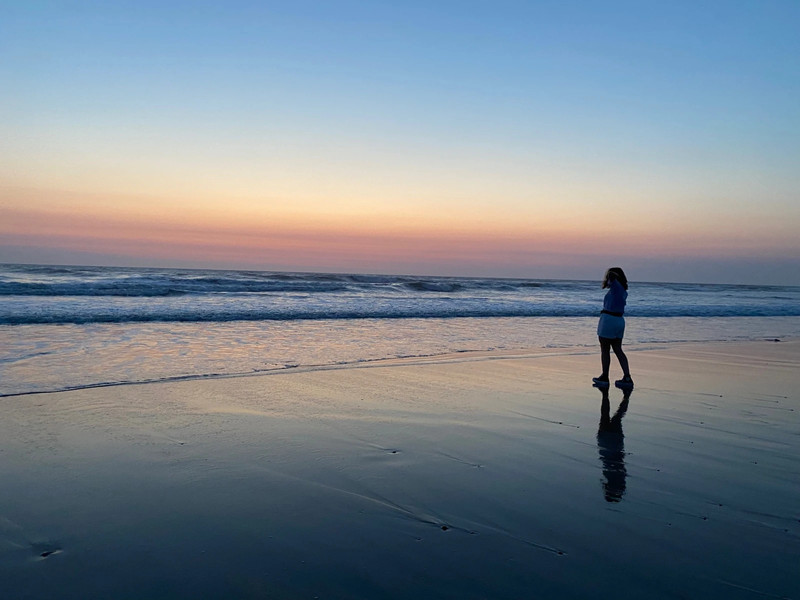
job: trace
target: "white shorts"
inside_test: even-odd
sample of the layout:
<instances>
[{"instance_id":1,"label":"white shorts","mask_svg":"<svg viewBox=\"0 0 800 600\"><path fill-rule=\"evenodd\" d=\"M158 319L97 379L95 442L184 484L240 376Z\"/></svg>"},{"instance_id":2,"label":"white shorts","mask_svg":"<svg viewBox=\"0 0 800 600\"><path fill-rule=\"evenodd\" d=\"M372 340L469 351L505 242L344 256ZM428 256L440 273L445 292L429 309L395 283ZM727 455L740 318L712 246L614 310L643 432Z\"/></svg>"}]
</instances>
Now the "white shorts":
<instances>
[{"instance_id":1,"label":"white shorts","mask_svg":"<svg viewBox=\"0 0 800 600\"><path fill-rule=\"evenodd\" d=\"M623 339L625 328L625 321L624 317L620 317L604 313L600 317L597 330L597 335L600 337L612 339Z\"/></svg>"}]
</instances>

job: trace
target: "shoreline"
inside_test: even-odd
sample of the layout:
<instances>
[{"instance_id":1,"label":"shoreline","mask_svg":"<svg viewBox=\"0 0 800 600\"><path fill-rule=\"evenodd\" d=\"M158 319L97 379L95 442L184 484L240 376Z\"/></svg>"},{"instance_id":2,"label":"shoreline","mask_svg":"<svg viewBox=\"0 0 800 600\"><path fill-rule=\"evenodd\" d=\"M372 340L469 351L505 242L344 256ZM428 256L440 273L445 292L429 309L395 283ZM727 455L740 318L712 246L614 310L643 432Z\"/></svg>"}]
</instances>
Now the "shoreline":
<instances>
[{"instance_id":1,"label":"shoreline","mask_svg":"<svg viewBox=\"0 0 800 600\"><path fill-rule=\"evenodd\" d=\"M599 346L582 345L570 347L552 347L499 350L466 350L425 355L363 359L351 362L320 364L296 365L245 372L196 374L132 381L101 382L55 389L29 391L0 394L0 399L69 392L101 388L108 388L188 381L200 381L249 377L272 376L282 374L340 370L341 369L361 369L413 365L461 362L477 362L491 360L524 359L545 358L555 356L576 356L599 353ZM668 350L684 346L695 347L706 345L732 345L766 343L788 343L795 342L800 338L786 337L780 339L772 338L737 340L718 340L647 342L624 344L625 352L640 352Z\"/></svg>"}]
</instances>

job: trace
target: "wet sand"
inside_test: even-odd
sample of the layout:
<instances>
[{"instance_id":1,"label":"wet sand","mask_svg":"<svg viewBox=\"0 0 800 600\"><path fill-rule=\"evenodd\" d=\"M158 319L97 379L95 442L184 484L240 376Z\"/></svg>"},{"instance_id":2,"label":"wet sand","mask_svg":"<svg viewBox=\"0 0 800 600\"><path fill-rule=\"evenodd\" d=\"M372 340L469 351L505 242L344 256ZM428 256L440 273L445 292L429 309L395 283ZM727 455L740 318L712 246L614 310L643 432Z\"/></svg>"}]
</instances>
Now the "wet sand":
<instances>
[{"instance_id":1,"label":"wet sand","mask_svg":"<svg viewBox=\"0 0 800 600\"><path fill-rule=\"evenodd\" d=\"M2 598L366 598L743 598L800 598L800 341L650 347L629 353L637 388L627 397L612 386L607 397L589 384L600 363L597 354L466 355L428 361L397 361L351 368L125 386L3 398L0 425L0 581Z\"/></svg>"}]
</instances>

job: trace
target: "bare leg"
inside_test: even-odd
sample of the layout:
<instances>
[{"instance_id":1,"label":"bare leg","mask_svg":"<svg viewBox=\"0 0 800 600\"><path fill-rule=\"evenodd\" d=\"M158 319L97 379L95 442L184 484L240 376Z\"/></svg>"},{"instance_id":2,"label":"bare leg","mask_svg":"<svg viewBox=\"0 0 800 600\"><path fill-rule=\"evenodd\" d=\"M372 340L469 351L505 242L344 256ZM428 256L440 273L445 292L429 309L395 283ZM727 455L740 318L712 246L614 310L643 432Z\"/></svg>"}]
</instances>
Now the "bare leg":
<instances>
[{"instance_id":1,"label":"bare leg","mask_svg":"<svg viewBox=\"0 0 800 600\"><path fill-rule=\"evenodd\" d=\"M628 360L625 354L622 349L622 339L614 339L610 344L619 362L625 377L630 377L629 365ZM609 357L609 363L610 361L610 355Z\"/></svg>"},{"instance_id":2,"label":"bare leg","mask_svg":"<svg viewBox=\"0 0 800 600\"><path fill-rule=\"evenodd\" d=\"M600 377L607 380L609 375L610 364L611 358L610 359L611 342L604 338L599 338L600 343L601 347L601 359L602 373Z\"/></svg>"}]
</instances>

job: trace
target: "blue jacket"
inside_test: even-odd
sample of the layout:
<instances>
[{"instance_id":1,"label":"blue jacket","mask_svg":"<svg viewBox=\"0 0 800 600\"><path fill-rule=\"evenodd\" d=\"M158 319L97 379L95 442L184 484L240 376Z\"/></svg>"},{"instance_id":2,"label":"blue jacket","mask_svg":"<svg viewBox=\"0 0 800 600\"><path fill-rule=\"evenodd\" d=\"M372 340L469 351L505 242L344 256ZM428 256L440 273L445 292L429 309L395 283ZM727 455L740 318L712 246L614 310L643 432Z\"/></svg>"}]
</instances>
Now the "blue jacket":
<instances>
[{"instance_id":1,"label":"blue jacket","mask_svg":"<svg viewBox=\"0 0 800 600\"><path fill-rule=\"evenodd\" d=\"M618 313L624 313L625 305L626 307L627 292L621 284L616 280L614 280L610 283L608 291L604 297L603 310Z\"/></svg>"}]
</instances>

